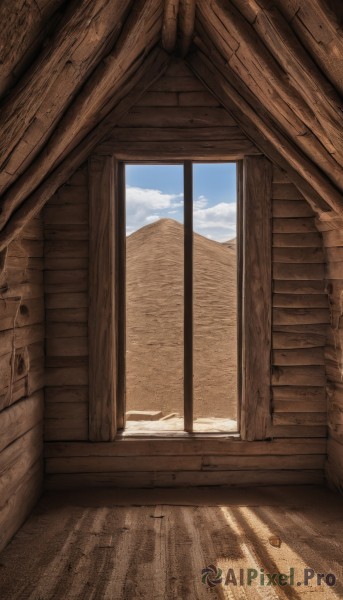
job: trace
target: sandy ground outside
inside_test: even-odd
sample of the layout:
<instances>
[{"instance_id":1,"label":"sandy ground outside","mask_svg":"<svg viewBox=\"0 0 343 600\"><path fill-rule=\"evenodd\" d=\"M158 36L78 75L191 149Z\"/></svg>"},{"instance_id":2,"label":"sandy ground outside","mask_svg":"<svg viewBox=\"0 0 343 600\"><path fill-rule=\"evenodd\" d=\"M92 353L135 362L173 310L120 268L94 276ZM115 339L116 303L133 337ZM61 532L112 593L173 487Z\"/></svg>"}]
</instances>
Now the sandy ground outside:
<instances>
[{"instance_id":1,"label":"sandy ground outside","mask_svg":"<svg viewBox=\"0 0 343 600\"><path fill-rule=\"evenodd\" d=\"M0 556L0 598L6 600L203 600L210 598L224 600L267 600L282 599L301 600L338 599L343 597L342 539L343 527L343 508L341 498L325 489L313 486L295 487L282 486L249 489L213 488L134 490L97 490L45 495L23 527ZM288 579L285 587L259 584L261 574L278 574L290 574L294 568L294 586ZM336 586L317 585L317 573L335 574ZM232 569L238 583L241 568L244 574L244 585L224 585L229 569ZM315 573L308 586L304 586L304 571L307 567ZM257 571L257 579L247 586L247 568ZM210 590L209 586L217 574L222 580ZM201 570L207 567L208 571L203 584Z\"/></svg>"},{"instance_id":2,"label":"sandy ground outside","mask_svg":"<svg viewBox=\"0 0 343 600\"><path fill-rule=\"evenodd\" d=\"M127 238L127 410L162 410L163 416L173 412L183 415L183 225L171 219L163 219L142 228ZM195 233L194 238L194 415L196 419L210 417L236 419L237 405L237 315L236 255L235 244L220 244Z\"/></svg>"}]
</instances>

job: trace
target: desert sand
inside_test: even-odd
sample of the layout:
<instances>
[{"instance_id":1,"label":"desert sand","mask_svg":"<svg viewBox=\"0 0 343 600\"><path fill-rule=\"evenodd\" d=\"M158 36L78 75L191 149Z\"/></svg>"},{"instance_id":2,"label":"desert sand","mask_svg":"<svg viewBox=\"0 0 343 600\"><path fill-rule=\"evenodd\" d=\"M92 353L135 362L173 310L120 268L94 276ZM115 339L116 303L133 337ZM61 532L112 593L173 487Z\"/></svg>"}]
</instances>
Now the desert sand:
<instances>
[{"instance_id":1,"label":"desert sand","mask_svg":"<svg viewBox=\"0 0 343 600\"><path fill-rule=\"evenodd\" d=\"M183 225L172 219L162 219L140 229L127 238L127 370L126 378L127 394L127 410L159 410L165 416L171 413L183 414ZM195 233L194 238L194 418L236 419L237 383L236 251L234 242L220 244Z\"/></svg>"}]
</instances>

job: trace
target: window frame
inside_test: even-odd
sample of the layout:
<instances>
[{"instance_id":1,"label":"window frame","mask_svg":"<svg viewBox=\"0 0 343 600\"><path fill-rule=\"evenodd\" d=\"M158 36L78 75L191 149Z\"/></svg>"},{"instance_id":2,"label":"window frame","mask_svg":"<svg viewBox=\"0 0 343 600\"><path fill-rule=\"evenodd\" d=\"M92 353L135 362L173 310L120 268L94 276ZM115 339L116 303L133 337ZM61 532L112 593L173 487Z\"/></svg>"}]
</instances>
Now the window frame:
<instances>
[{"instance_id":1,"label":"window frame","mask_svg":"<svg viewBox=\"0 0 343 600\"><path fill-rule=\"evenodd\" d=\"M165 432L167 438L188 434L197 437L239 437L243 440L262 440L266 438L271 419L271 322L272 300L271 219L272 165L263 155L245 157L241 160L162 160L117 160L114 155L90 158L90 221L92 230L101 221L94 217L95 212L104 210L97 200L100 194L102 202L113 207L105 209L108 219L100 235L96 230L90 237L90 262L99 265L105 257L105 272L102 281L107 277L110 284L105 287L110 295L110 301L106 304L112 306L112 315L109 319L109 336L94 342L94 338L100 338L102 313L96 271L90 268L90 386L89 439L95 441L112 441L123 432L125 425L125 212L125 164L178 164L184 166L184 203L185 217L184 258L185 285L184 374L184 407L185 431L173 432L172 436ZM193 163L235 162L237 166L237 250L238 336L237 433L193 433L193 297ZM103 352L106 343L112 345L111 357L98 372L93 365L99 358L99 349ZM104 170L92 168L92 162L102 162ZM263 234L260 241L256 233L260 228ZM112 167L112 178L108 172L109 160ZM102 249L99 257L99 243L100 236ZM261 339L266 346L260 351ZM104 187L99 194L99 184ZM110 416L110 411L115 412L115 417Z\"/></svg>"}]
</instances>

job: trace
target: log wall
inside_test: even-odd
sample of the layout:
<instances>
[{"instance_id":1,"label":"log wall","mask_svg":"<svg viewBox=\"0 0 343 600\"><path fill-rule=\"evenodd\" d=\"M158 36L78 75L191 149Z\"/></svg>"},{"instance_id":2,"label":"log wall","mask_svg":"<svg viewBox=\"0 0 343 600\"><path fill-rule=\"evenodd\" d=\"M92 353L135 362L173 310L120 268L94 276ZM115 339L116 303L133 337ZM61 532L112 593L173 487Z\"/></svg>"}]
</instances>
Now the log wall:
<instances>
[{"instance_id":1,"label":"log wall","mask_svg":"<svg viewBox=\"0 0 343 600\"><path fill-rule=\"evenodd\" d=\"M20 238L11 243L0 256L0 550L3 548L23 522L40 496L43 476L43 445L44 325L43 250L43 230L41 218L35 218L24 230Z\"/></svg>"},{"instance_id":2,"label":"log wall","mask_svg":"<svg viewBox=\"0 0 343 600\"><path fill-rule=\"evenodd\" d=\"M46 442L46 484L50 489L88 485L159 486L178 485L254 485L312 483L323 483L326 448L326 411L324 351L329 315L324 279L324 259L321 234L316 230L314 214L299 192L278 169L274 168L272 203L273 265L271 388L271 423L267 435L271 441L243 442L236 436L201 441L183 436L169 439L131 439L124 436L111 443L88 443L88 342L87 337L88 275L88 202L87 171L85 166L50 200L44 211L45 244L46 340L47 365L45 438ZM235 160L258 152L214 97L210 95L186 68L174 66L151 89L120 123L111 137L96 150L97 155L116 155L123 159L174 158L224 159L230 156Z\"/></svg>"},{"instance_id":3,"label":"log wall","mask_svg":"<svg viewBox=\"0 0 343 600\"><path fill-rule=\"evenodd\" d=\"M322 232L326 262L326 285L330 306L330 325L325 352L325 361L327 384L327 393L328 445L326 467L326 477L331 486L343 492L343 358L343 328L342 321L343 307L342 303L343 285L343 220L338 218L330 221L321 220L317 222L317 226Z\"/></svg>"},{"instance_id":4,"label":"log wall","mask_svg":"<svg viewBox=\"0 0 343 600\"><path fill-rule=\"evenodd\" d=\"M44 229L44 271L46 330L45 416L45 437L46 441L57 440L88 440L88 434L88 237L88 209L88 176L87 167L82 167L50 200L43 211Z\"/></svg>"}]
</instances>

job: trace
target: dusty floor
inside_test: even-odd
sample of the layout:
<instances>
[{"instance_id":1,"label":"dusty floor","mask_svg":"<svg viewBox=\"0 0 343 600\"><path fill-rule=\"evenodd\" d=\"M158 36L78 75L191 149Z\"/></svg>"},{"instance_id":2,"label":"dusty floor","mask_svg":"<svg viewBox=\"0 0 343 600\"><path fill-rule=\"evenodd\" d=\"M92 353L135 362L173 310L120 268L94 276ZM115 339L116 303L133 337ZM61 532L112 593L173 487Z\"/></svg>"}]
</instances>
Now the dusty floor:
<instances>
[{"instance_id":1,"label":"dusty floor","mask_svg":"<svg viewBox=\"0 0 343 600\"><path fill-rule=\"evenodd\" d=\"M343 598L343 499L323 488L311 487L295 488L277 487L253 489L202 488L187 490L110 490L48 495L43 498L33 514L0 557L0 600L113 600L138 598L153 600L191 600L211 598L249 600L287 598L294 599ZM294 586L260 586L258 580L261 572L289 574L294 567ZM316 574L305 588L303 584L305 567L317 573L334 574L337 579L336 586L315 586ZM210 565L222 570L223 581L210 590L202 581L201 570ZM256 570L258 577L249 585L239 586L240 569L246 574L247 568ZM238 583L225 585L228 569L232 569Z\"/></svg>"}]
</instances>

